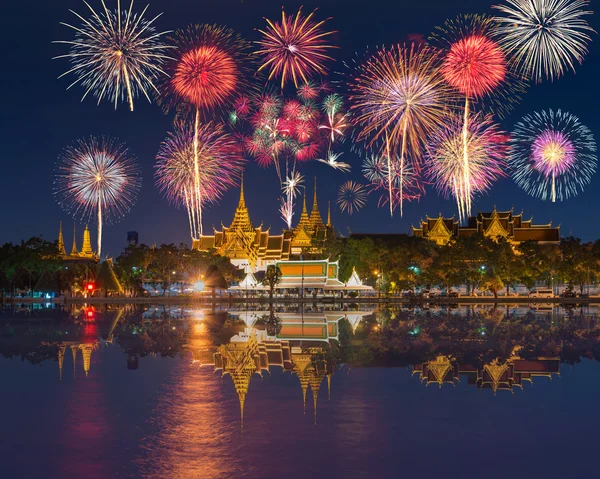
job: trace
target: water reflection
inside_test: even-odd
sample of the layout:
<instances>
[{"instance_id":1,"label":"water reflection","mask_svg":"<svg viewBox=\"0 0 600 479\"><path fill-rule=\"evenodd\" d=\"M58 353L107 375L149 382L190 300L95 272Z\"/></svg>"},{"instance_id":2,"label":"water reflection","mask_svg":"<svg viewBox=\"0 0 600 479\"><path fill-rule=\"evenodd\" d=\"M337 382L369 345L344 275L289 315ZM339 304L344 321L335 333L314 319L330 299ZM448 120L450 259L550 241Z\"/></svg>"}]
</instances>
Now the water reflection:
<instances>
[{"instance_id":1,"label":"water reflection","mask_svg":"<svg viewBox=\"0 0 600 479\"><path fill-rule=\"evenodd\" d=\"M38 394L69 394L60 400L53 448L67 455L58 468L65 477L106 477L115 474L114 466L97 458L121 446L115 438L124 433L120 421L130 421L134 475L143 478L267 477L260 461L252 460L267 450L302 464L305 449L324 462L329 461L328 451L347 448L355 452L348 463L360 468L359 456L366 461L380 451L367 448L374 434L392 434L396 411L403 411L402 404L422 419L427 413L424 401L461 401L472 406L489 400L493 410L505 397L514 402L531 394L530 383L542 384L547 398L560 393L561 384L570 384L561 373L561 363L576 365L584 358L600 360L600 318L597 308L514 305L458 305L454 307L386 307L375 310L352 307L338 311L331 305L308 306L257 305L226 310L197 308L192 306L105 306L58 309L13 308L0 310L0 356L21 359L30 364L52 364L52 382L44 382ZM129 412L141 409L136 421L117 415L130 400ZM127 399L128 382L145 390ZM406 389L392 387L404 373L407 377ZM290 436L304 446L290 452ZM16 367L11 361L0 362L0 368ZM178 358L174 361L154 361L150 358ZM395 407L385 406L386 396Z\"/></svg>"}]
</instances>

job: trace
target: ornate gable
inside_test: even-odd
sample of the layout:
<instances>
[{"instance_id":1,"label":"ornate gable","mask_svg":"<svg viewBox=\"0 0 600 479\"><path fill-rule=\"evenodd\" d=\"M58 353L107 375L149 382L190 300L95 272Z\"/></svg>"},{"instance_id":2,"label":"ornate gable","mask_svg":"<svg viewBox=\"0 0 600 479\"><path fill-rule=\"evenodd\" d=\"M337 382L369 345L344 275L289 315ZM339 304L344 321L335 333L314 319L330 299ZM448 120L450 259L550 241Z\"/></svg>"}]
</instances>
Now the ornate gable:
<instances>
[{"instance_id":1,"label":"ornate gable","mask_svg":"<svg viewBox=\"0 0 600 479\"><path fill-rule=\"evenodd\" d=\"M451 231L447 227L441 215L440 215L436 222L430 230L428 234L428 240L434 241L438 244L443 245L447 244L450 240L452 236Z\"/></svg>"},{"instance_id":2,"label":"ornate gable","mask_svg":"<svg viewBox=\"0 0 600 479\"><path fill-rule=\"evenodd\" d=\"M484 235L488 237L495 238L502 237L506 238L509 236L509 232L506 229L502 224L499 216L496 210L492 214L491 221L489 225L485 231L484 230Z\"/></svg>"}]
</instances>

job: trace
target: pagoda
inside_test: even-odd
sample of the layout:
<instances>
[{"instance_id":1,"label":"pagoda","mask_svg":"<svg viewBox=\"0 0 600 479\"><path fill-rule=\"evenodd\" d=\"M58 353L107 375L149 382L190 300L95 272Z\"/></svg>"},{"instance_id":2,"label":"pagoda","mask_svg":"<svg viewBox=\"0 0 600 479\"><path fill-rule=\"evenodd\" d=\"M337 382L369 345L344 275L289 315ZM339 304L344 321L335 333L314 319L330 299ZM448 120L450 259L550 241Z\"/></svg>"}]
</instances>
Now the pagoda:
<instances>
[{"instance_id":1,"label":"pagoda","mask_svg":"<svg viewBox=\"0 0 600 479\"><path fill-rule=\"evenodd\" d=\"M229 257L233 265L250 271L265 270L268 264L273 264L277 261L288 261L292 255L298 256L306 251L315 252L318 247L319 242L324 242L333 232L330 215L326 226L323 222L318 207L316 188L316 179L313 206L309 215L304 197L302 213L298 224L291 230L285 230L279 235L271 234L270 228L264 229L262 223L258 226L253 226L245 200L244 183L242 179L238 204L232 221L229 227L221 224L221 230L213 229L213 235L203 235L198 239L193 241L192 247L200 251L215 251L218 255Z\"/></svg>"},{"instance_id":2,"label":"pagoda","mask_svg":"<svg viewBox=\"0 0 600 479\"><path fill-rule=\"evenodd\" d=\"M84 231L82 249L79 251L77 247L77 238L75 224L73 230L73 241L70 253L68 255L66 252L62 227L62 222L60 222L58 240L58 253L61 259L66 262L80 262L84 263L89 262L98 262L99 260L97 254L93 251L90 231L87 225Z\"/></svg>"}]
</instances>

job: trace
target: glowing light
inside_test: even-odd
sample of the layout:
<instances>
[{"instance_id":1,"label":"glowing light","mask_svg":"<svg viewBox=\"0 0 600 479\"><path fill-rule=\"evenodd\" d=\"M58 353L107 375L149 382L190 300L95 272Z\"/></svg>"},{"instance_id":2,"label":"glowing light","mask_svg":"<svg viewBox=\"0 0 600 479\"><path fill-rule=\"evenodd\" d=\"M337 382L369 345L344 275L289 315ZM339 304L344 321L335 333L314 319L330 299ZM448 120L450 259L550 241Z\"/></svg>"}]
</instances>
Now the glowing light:
<instances>
[{"instance_id":1,"label":"glowing light","mask_svg":"<svg viewBox=\"0 0 600 479\"><path fill-rule=\"evenodd\" d=\"M351 215L355 212L357 212L365 206L367 199L367 192L363 184L347 181L340 187L338 192L337 203L341 211Z\"/></svg>"},{"instance_id":2,"label":"glowing light","mask_svg":"<svg viewBox=\"0 0 600 479\"><path fill-rule=\"evenodd\" d=\"M199 293L204 291L205 289L205 283L202 281L196 281L193 286L194 291Z\"/></svg>"}]
</instances>

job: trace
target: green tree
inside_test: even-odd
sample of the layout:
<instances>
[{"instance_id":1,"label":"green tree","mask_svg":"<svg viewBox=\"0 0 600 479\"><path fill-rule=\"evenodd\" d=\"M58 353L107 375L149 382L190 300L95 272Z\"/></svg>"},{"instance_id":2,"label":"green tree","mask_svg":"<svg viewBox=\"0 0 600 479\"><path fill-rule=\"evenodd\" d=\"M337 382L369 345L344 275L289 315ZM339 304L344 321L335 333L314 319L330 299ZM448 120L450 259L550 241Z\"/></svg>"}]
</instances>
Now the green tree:
<instances>
[{"instance_id":1,"label":"green tree","mask_svg":"<svg viewBox=\"0 0 600 479\"><path fill-rule=\"evenodd\" d=\"M274 291L276 287L280 282L282 277L282 273L279 267L275 265L269 265L267 268L264 276L262 282L263 285L269 287L269 299L273 300Z\"/></svg>"}]
</instances>

